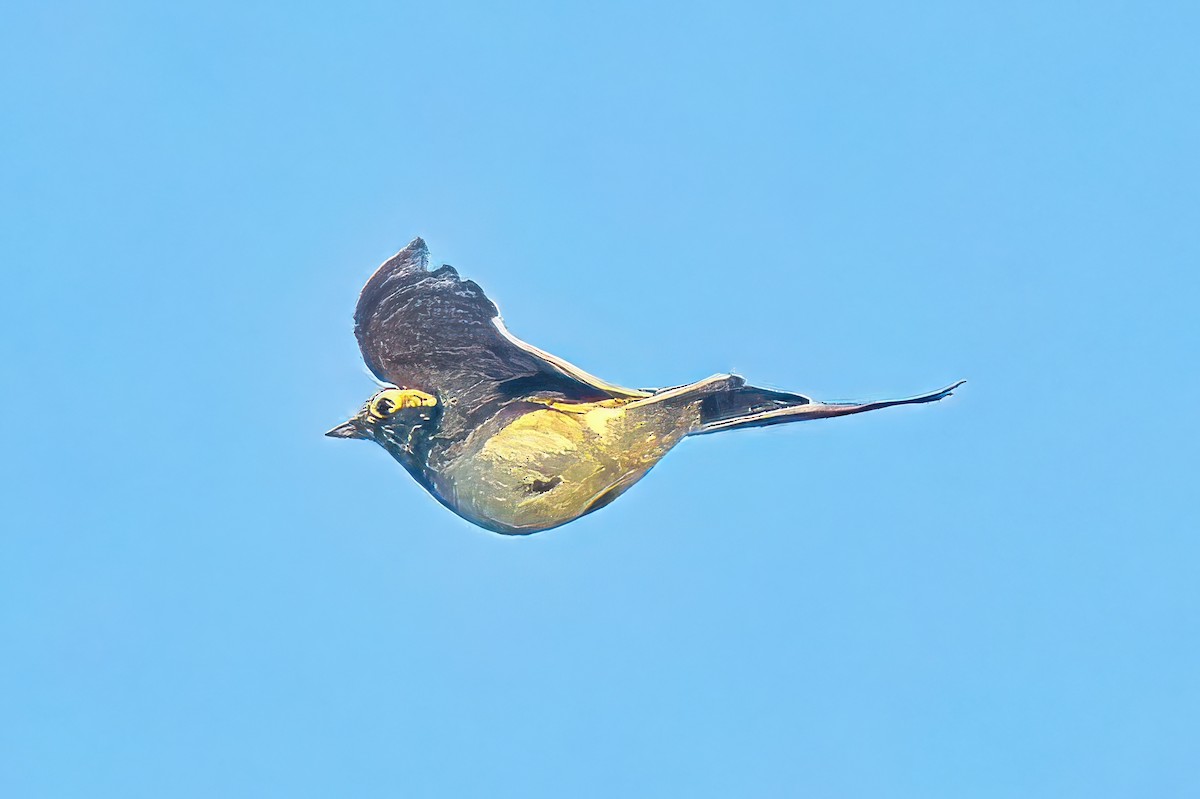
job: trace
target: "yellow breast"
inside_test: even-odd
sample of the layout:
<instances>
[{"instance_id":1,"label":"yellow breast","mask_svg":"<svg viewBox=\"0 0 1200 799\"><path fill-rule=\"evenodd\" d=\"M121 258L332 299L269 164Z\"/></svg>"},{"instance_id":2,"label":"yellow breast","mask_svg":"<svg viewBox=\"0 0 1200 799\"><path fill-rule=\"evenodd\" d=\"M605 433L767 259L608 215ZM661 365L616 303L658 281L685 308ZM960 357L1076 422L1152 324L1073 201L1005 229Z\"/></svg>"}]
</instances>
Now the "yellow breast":
<instances>
[{"instance_id":1,"label":"yellow breast","mask_svg":"<svg viewBox=\"0 0 1200 799\"><path fill-rule=\"evenodd\" d=\"M473 453L463 457L446 473L453 483L460 512L524 533L561 525L589 511L597 502L607 501L641 478L684 433L673 433L660 416L626 412L623 400L584 405L552 406L520 416L490 437Z\"/></svg>"}]
</instances>

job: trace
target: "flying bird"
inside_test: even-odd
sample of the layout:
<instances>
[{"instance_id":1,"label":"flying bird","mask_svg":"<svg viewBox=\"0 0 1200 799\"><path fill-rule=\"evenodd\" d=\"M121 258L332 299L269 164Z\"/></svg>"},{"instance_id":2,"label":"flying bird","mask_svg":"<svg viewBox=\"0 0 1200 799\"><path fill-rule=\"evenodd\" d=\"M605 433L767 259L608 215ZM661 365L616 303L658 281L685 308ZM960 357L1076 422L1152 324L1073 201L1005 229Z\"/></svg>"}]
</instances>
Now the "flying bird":
<instances>
[{"instance_id":1,"label":"flying bird","mask_svg":"<svg viewBox=\"0 0 1200 799\"><path fill-rule=\"evenodd\" d=\"M521 535L548 530L606 506L645 475L671 448L688 436L853 414L898 405L934 402L950 395L961 383L915 397L858 404L817 402L806 396L747 385L743 377L721 373L695 383L663 389L633 389L611 384L510 334L493 303L475 282L462 279L449 264L430 271L426 243L418 237L377 270L362 289L355 312L355 332L366 366L386 387L373 395L355 416L326 433L330 437L376 441L443 505L465 519L498 534Z\"/></svg>"}]
</instances>

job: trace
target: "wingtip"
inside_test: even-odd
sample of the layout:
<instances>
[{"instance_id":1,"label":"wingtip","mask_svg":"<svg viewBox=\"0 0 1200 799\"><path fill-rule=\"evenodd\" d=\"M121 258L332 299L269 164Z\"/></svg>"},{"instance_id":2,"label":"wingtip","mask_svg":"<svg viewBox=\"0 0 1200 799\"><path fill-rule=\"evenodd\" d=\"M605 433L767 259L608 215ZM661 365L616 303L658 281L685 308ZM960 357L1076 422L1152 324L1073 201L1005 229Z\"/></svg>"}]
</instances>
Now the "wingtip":
<instances>
[{"instance_id":1,"label":"wingtip","mask_svg":"<svg viewBox=\"0 0 1200 799\"><path fill-rule=\"evenodd\" d=\"M413 239L403 248L397 254L397 256L410 255L415 253L428 254L428 248L423 238L418 236Z\"/></svg>"},{"instance_id":2,"label":"wingtip","mask_svg":"<svg viewBox=\"0 0 1200 799\"><path fill-rule=\"evenodd\" d=\"M420 237L416 237L403 248L384 262L377 270L372 280L396 268L415 264L424 269L428 269L429 255L429 250L424 240Z\"/></svg>"}]
</instances>

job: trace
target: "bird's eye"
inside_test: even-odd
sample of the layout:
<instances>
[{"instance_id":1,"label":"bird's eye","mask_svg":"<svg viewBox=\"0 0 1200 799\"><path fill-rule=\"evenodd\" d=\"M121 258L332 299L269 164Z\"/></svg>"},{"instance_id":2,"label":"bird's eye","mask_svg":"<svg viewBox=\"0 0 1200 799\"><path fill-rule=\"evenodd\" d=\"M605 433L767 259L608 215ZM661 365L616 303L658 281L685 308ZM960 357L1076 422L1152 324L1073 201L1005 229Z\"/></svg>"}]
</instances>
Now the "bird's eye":
<instances>
[{"instance_id":1,"label":"bird's eye","mask_svg":"<svg viewBox=\"0 0 1200 799\"><path fill-rule=\"evenodd\" d=\"M430 407L437 404L437 400L434 396L415 389L387 389L374 396L369 405L369 415L376 419L383 419L392 415L403 408L409 408Z\"/></svg>"},{"instance_id":2,"label":"bird's eye","mask_svg":"<svg viewBox=\"0 0 1200 799\"><path fill-rule=\"evenodd\" d=\"M372 399L369 405L369 412L370 416L376 419L383 419L391 415L398 409L398 405L392 397L381 394Z\"/></svg>"}]
</instances>

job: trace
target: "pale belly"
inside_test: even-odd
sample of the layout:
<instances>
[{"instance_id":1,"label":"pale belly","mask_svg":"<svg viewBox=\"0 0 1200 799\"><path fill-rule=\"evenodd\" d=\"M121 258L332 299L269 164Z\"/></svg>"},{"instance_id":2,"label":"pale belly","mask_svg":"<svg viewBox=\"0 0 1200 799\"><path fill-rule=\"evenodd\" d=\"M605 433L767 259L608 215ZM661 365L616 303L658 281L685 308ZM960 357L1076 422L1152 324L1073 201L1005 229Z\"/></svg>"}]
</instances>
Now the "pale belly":
<instances>
[{"instance_id":1,"label":"pale belly","mask_svg":"<svg viewBox=\"0 0 1200 799\"><path fill-rule=\"evenodd\" d=\"M531 533L561 525L611 501L640 478L687 433L687 426L658 413L626 412L623 408L595 407L584 412L535 411L519 417L483 442L472 456L460 458L443 474L458 512L484 526L504 533Z\"/></svg>"}]
</instances>

